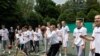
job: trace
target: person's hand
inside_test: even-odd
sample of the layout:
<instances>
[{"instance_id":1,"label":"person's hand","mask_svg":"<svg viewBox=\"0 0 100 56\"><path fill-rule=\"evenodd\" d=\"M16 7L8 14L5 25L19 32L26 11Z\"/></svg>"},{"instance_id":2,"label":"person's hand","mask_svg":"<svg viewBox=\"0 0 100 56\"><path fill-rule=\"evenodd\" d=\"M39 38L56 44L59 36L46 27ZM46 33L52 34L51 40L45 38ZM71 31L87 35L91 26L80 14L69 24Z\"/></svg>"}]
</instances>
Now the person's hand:
<instances>
[{"instance_id":1,"label":"person's hand","mask_svg":"<svg viewBox=\"0 0 100 56\"><path fill-rule=\"evenodd\" d=\"M72 46L73 50L75 47L74 43Z\"/></svg>"},{"instance_id":2,"label":"person's hand","mask_svg":"<svg viewBox=\"0 0 100 56\"><path fill-rule=\"evenodd\" d=\"M84 38L84 36L80 35L80 38Z\"/></svg>"},{"instance_id":3,"label":"person's hand","mask_svg":"<svg viewBox=\"0 0 100 56\"><path fill-rule=\"evenodd\" d=\"M85 45L82 45L81 48L84 49L85 49Z\"/></svg>"}]
</instances>

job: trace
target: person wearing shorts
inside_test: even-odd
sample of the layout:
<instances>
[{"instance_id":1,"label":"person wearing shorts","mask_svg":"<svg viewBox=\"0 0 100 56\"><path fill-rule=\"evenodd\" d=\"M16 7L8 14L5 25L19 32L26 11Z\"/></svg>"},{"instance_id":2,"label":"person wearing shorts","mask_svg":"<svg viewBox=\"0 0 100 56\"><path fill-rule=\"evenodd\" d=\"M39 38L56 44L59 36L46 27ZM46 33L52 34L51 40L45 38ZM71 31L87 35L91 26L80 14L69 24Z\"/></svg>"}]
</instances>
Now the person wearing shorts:
<instances>
[{"instance_id":1,"label":"person wearing shorts","mask_svg":"<svg viewBox=\"0 0 100 56\"><path fill-rule=\"evenodd\" d=\"M62 29L61 27L63 41L62 40L62 45L64 49L64 56L67 56L67 49L68 43L69 31L70 31L68 26L67 26L65 21L62 21L61 23L62 25Z\"/></svg>"}]
</instances>

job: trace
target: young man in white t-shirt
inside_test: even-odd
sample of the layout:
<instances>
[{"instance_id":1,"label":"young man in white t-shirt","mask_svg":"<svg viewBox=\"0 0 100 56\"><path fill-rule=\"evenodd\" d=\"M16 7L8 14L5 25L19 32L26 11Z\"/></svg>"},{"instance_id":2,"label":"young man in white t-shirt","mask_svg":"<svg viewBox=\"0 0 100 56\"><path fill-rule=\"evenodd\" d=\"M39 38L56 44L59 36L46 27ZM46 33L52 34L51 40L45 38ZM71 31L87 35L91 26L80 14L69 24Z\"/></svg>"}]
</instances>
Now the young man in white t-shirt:
<instances>
[{"instance_id":1,"label":"young man in white t-shirt","mask_svg":"<svg viewBox=\"0 0 100 56\"><path fill-rule=\"evenodd\" d=\"M69 31L70 31L68 26L67 26L65 21L63 21L61 22L62 26L62 30L61 28L62 34L62 39L63 37L62 45L64 49L63 48L64 52L64 55L67 56L67 49L68 43Z\"/></svg>"},{"instance_id":2,"label":"young man in white t-shirt","mask_svg":"<svg viewBox=\"0 0 100 56\"><path fill-rule=\"evenodd\" d=\"M36 26L34 34L34 41L35 51L37 54L38 56L39 48L39 42L40 36L38 32L38 28Z\"/></svg>"},{"instance_id":3,"label":"young man in white t-shirt","mask_svg":"<svg viewBox=\"0 0 100 56\"><path fill-rule=\"evenodd\" d=\"M5 25L2 25L1 34L2 38L2 42L4 51L3 53L5 53L6 50L7 52L8 43L9 37L8 39L9 34L8 29L5 28Z\"/></svg>"},{"instance_id":4,"label":"young man in white t-shirt","mask_svg":"<svg viewBox=\"0 0 100 56\"><path fill-rule=\"evenodd\" d=\"M50 30L51 30L51 34L47 35L46 33L45 36L47 36L50 40L50 48L47 54L47 56L56 56L56 55L59 50L60 46L59 39L57 34L55 25L51 25Z\"/></svg>"},{"instance_id":5,"label":"young man in white t-shirt","mask_svg":"<svg viewBox=\"0 0 100 56\"><path fill-rule=\"evenodd\" d=\"M87 29L84 27L83 26L83 21L81 19L77 19L76 22L76 26L78 26L74 29L73 36L74 36L73 47L75 44L77 51L77 56L84 56L84 52L86 51L84 51L85 47L85 40L79 37L81 36L81 35L85 37L86 37L87 33Z\"/></svg>"},{"instance_id":6,"label":"young man in white t-shirt","mask_svg":"<svg viewBox=\"0 0 100 56\"><path fill-rule=\"evenodd\" d=\"M30 46L30 40L29 36L28 27L26 26L24 26L22 30L23 31L22 34L24 41L24 53L25 51L26 55L29 55L30 48L29 50Z\"/></svg>"},{"instance_id":7,"label":"young man in white t-shirt","mask_svg":"<svg viewBox=\"0 0 100 56\"><path fill-rule=\"evenodd\" d=\"M95 18L94 22L95 20L95 27L92 34L92 38L89 38L87 37L82 36L80 37L90 41L96 41L94 42L95 46L95 56L100 56L100 15L96 15Z\"/></svg>"},{"instance_id":8,"label":"young man in white t-shirt","mask_svg":"<svg viewBox=\"0 0 100 56\"><path fill-rule=\"evenodd\" d=\"M30 49L35 50L34 47L33 43L34 39L34 29L33 31L32 26L29 26L29 31L28 29L30 41Z\"/></svg>"}]
</instances>

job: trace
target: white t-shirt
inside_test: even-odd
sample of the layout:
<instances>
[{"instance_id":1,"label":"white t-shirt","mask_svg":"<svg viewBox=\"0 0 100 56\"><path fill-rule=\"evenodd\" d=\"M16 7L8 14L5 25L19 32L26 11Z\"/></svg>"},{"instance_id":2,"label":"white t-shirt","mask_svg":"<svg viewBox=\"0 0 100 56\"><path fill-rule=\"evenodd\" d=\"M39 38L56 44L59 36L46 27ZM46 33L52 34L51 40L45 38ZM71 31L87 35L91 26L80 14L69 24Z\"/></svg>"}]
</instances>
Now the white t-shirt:
<instances>
[{"instance_id":1,"label":"white t-shirt","mask_svg":"<svg viewBox=\"0 0 100 56\"><path fill-rule=\"evenodd\" d=\"M0 30L0 37L1 35L1 28Z\"/></svg>"},{"instance_id":2,"label":"white t-shirt","mask_svg":"<svg viewBox=\"0 0 100 56\"><path fill-rule=\"evenodd\" d=\"M1 32L2 40L8 40L9 39L8 36L9 34L8 29L4 28L6 29L1 29Z\"/></svg>"},{"instance_id":3,"label":"white t-shirt","mask_svg":"<svg viewBox=\"0 0 100 56\"><path fill-rule=\"evenodd\" d=\"M61 32L62 30L62 34L63 40L69 41L68 40L68 32L70 31L68 26L64 26L66 27L62 27Z\"/></svg>"},{"instance_id":4,"label":"white t-shirt","mask_svg":"<svg viewBox=\"0 0 100 56\"><path fill-rule=\"evenodd\" d=\"M59 43L59 39L56 31L52 31L51 34L48 35L48 37L50 40L50 44L53 45L51 44L55 44Z\"/></svg>"},{"instance_id":5,"label":"white t-shirt","mask_svg":"<svg viewBox=\"0 0 100 56\"><path fill-rule=\"evenodd\" d=\"M25 42L23 36L18 34L15 34L16 38L17 39L18 39L20 44L24 44Z\"/></svg>"},{"instance_id":6,"label":"white t-shirt","mask_svg":"<svg viewBox=\"0 0 100 56\"><path fill-rule=\"evenodd\" d=\"M93 32L92 36L96 39L94 40L95 42L95 52L100 54L100 27L95 27L93 31Z\"/></svg>"},{"instance_id":7,"label":"white t-shirt","mask_svg":"<svg viewBox=\"0 0 100 56\"><path fill-rule=\"evenodd\" d=\"M51 34L50 28L48 27L46 27L46 32L47 36L50 34ZM47 38L48 38L49 37L47 37Z\"/></svg>"},{"instance_id":8,"label":"white t-shirt","mask_svg":"<svg viewBox=\"0 0 100 56\"><path fill-rule=\"evenodd\" d=\"M80 36L80 35L84 36L87 35L87 29L84 27L79 28L81 29L75 28L73 34L73 35L75 38L74 43L76 44L74 45L80 46L86 43L84 41Z\"/></svg>"},{"instance_id":9,"label":"white t-shirt","mask_svg":"<svg viewBox=\"0 0 100 56\"><path fill-rule=\"evenodd\" d=\"M28 31L24 31L26 32L22 32L22 35L24 39L24 41L26 44L29 40L30 42L29 33Z\"/></svg>"},{"instance_id":10,"label":"white t-shirt","mask_svg":"<svg viewBox=\"0 0 100 56\"><path fill-rule=\"evenodd\" d=\"M17 32L20 34L22 31L22 30L15 29L17 30L14 31Z\"/></svg>"},{"instance_id":11,"label":"white t-shirt","mask_svg":"<svg viewBox=\"0 0 100 56\"><path fill-rule=\"evenodd\" d=\"M42 32L41 32L40 28L38 28L38 32L40 36L40 40L43 40Z\"/></svg>"},{"instance_id":12,"label":"white t-shirt","mask_svg":"<svg viewBox=\"0 0 100 56\"><path fill-rule=\"evenodd\" d=\"M59 41L62 41L62 36L61 29L57 29L57 31L56 29Z\"/></svg>"},{"instance_id":13,"label":"white t-shirt","mask_svg":"<svg viewBox=\"0 0 100 56\"><path fill-rule=\"evenodd\" d=\"M39 41L39 39L40 37L38 32L34 32L34 41Z\"/></svg>"},{"instance_id":14,"label":"white t-shirt","mask_svg":"<svg viewBox=\"0 0 100 56\"><path fill-rule=\"evenodd\" d=\"M15 35L16 39L20 38L19 37L19 34L17 32Z\"/></svg>"},{"instance_id":15,"label":"white t-shirt","mask_svg":"<svg viewBox=\"0 0 100 56\"><path fill-rule=\"evenodd\" d=\"M34 31L32 30L30 31L28 31L30 40L33 40L34 35L33 37L34 34Z\"/></svg>"}]
</instances>

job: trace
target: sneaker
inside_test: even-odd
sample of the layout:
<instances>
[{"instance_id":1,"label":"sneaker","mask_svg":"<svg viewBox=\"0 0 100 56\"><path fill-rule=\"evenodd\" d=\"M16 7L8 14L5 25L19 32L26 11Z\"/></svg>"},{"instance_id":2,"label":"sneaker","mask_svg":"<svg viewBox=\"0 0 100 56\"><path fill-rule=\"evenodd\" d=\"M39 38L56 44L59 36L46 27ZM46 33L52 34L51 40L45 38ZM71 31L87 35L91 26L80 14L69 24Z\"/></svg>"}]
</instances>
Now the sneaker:
<instances>
[{"instance_id":1,"label":"sneaker","mask_svg":"<svg viewBox=\"0 0 100 56\"><path fill-rule=\"evenodd\" d=\"M61 53L59 53L59 56L61 56Z\"/></svg>"},{"instance_id":2,"label":"sneaker","mask_svg":"<svg viewBox=\"0 0 100 56\"><path fill-rule=\"evenodd\" d=\"M11 54L11 51L8 51L9 54Z\"/></svg>"},{"instance_id":3,"label":"sneaker","mask_svg":"<svg viewBox=\"0 0 100 56\"><path fill-rule=\"evenodd\" d=\"M39 53L35 54L38 55L39 55Z\"/></svg>"},{"instance_id":4,"label":"sneaker","mask_svg":"<svg viewBox=\"0 0 100 56\"><path fill-rule=\"evenodd\" d=\"M63 55L66 56L68 55Z\"/></svg>"},{"instance_id":5,"label":"sneaker","mask_svg":"<svg viewBox=\"0 0 100 56\"><path fill-rule=\"evenodd\" d=\"M3 51L3 54L5 54L5 51Z\"/></svg>"}]
</instances>

